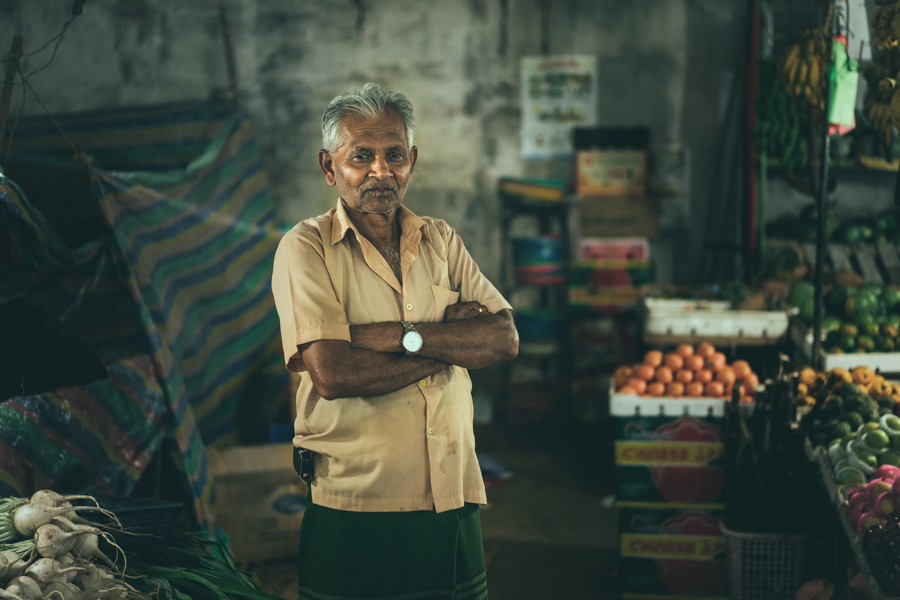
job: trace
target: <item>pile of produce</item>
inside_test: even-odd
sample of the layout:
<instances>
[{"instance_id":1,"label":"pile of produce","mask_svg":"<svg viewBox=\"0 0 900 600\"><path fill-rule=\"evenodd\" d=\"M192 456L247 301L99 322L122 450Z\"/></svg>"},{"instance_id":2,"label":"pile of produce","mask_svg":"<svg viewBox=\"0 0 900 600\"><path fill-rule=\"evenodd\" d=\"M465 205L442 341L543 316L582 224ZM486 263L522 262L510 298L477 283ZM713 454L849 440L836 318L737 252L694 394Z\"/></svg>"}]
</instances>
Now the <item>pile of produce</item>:
<instances>
[{"instance_id":1,"label":"pile of produce","mask_svg":"<svg viewBox=\"0 0 900 600\"><path fill-rule=\"evenodd\" d=\"M822 320L822 330L825 335L822 348L829 353L847 353L892 352L900 349L900 292L897 288L875 284L865 284L859 288L835 287L828 291L823 298L824 313ZM789 303L798 309L800 318L811 325L814 317L814 288L809 282L800 282L792 287L789 296Z\"/></svg>"},{"instance_id":2,"label":"pile of produce","mask_svg":"<svg viewBox=\"0 0 900 600\"><path fill-rule=\"evenodd\" d=\"M893 515L885 521L867 528L863 537L863 547L874 576L885 592L892 596L900 595L900 542L900 517Z\"/></svg>"},{"instance_id":3,"label":"pile of produce","mask_svg":"<svg viewBox=\"0 0 900 600\"><path fill-rule=\"evenodd\" d=\"M191 534L165 546L148 545L146 550L135 552L140 560L129 560L114 539L111 530L128 536L113 512L100 508L94 497L77 495L63 496L49 490L42 490L27 498L0 498L0 597L4 600L35 600L44 598L58 600L206 600L242 597L254 600L280 600L261 591L230 562L225 562L212 556L207 548L216 542L198 542L198 536ZM112 525L93 523L78 516L83 511L99 512L110 518ZM71 500L91 500L95 506L73 506ZM100 549L101 540L116 552L109 555ZM228 561L227 549L219 548Z\"/></svg>"},{"instance_id":4,"label":"pile of produce","mask_svg":"<svg viewBox=\"0 0 900 600\"><path fill-rule=\"evenodd\" d=\"M849 244L889 242L900 245L900 234L896 210L889 209L871 217L861 217L842 221L829 213L826 217L826 237L828 242ZM772 221L766 225L767 237L802 242L815 242L817 228L817 208L815 204L810 204L801 209L800 214L789 214Z\"/></svg>"},{"instance_id":5,"label":"pile of produce","mask_svg":"<svg viewBox=\"0 0 900 600\"><path fill-rule=\"evenodd\" d=\"M850 511L851 523L855 524L858 533L862 533L874 525L884 525L890 517L900 517L900 484L897 480L900 475L900 468L892 465L883 465L876 470L870 482L858 484L848 492L848 510Z\"/></svg>"},{"instance_id":6,"label":"pile of produce","mask_svg":"<svg viewBox=\"0 0 900 600\"><path fill-rule=\"evenodd\" d=\"M675 397L710 397L723 398L730 397L737 383L742 402L753 402L759 382L758 376L754 373L746 361L738 360L728 366L725 355L708 342L703 342L694 347L688 344L679 345L674 352L664 353L658 350L651 350L644 356L644 361L631 367L622 365L614 372L614 382L617 394Z\"/></svg>"}]
</instances>

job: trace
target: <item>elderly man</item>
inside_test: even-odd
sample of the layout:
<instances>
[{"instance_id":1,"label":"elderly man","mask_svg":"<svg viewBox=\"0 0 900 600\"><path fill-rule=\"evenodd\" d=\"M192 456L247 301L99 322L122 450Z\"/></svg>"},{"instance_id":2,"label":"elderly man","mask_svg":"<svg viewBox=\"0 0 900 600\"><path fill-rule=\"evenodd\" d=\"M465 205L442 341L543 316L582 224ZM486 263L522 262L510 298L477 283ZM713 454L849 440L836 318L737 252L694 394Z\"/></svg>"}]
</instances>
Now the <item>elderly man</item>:
<instances>
[{"instance_id":1,"label":"elderly man","mask_svg":"<svg viewBox=\"0 0 900 600\"><path fill-rule=\"evenodd\" d=\"M369 598L473 600L487 598L484 559L478 506L487 500L475 452L471 384L467 371L516 357L519 344L509 304L482 274L452 227L440 220L416 215L401 205L417 159L412 105L406 97L371 84L333 99L323 115L323 146L318 159L328 185L338 188L337 206L325 214L299 223L283 237L276 254L272 281L288 369L303 374L298 394L294 444L300 454L313 453L308 506L302 524L299 560L300 598L336 600Z\"/></svg>"}]
</instances>

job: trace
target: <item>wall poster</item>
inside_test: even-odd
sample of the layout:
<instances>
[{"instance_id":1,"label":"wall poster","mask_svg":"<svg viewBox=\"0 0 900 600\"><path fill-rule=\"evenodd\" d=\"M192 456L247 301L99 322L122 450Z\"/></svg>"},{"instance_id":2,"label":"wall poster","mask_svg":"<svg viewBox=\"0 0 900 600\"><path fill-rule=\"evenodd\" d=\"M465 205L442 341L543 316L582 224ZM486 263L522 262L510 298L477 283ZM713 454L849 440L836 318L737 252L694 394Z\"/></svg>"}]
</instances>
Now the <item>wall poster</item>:
<instances>
[{"instance_id":1,"label":"wall poster","mask_svg":"<svg viewBox=\"0 0 900 600\"><path fill-rule=\"evenodd\" d=\"M541 159L573 156L572 129L576 126L588 126L597 124L597 81L596 60L594 56L571 55L563 56L525 57L521 58L522 86L522 156L526 159Z\"/></svg>"}]
</instances>

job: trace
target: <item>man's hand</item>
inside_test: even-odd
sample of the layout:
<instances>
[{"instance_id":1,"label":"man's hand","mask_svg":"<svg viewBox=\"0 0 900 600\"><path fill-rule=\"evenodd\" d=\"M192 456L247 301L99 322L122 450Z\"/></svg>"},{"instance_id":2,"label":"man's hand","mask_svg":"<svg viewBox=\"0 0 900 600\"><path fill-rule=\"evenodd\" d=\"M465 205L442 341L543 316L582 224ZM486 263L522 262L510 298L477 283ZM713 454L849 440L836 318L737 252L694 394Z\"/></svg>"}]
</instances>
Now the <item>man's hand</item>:
<instances>
[{"instance_id":1,"label":"man's hand","mask_svg":"<svg viewBox=\"0 0 900 600\"><path fill-rule=\"evenodd\" d=\"M458 303L448 305L445 310L442 323L453 323L479 317L490 314L485 306L473 301L474 302Z\"/></svg>"}]
</instances>

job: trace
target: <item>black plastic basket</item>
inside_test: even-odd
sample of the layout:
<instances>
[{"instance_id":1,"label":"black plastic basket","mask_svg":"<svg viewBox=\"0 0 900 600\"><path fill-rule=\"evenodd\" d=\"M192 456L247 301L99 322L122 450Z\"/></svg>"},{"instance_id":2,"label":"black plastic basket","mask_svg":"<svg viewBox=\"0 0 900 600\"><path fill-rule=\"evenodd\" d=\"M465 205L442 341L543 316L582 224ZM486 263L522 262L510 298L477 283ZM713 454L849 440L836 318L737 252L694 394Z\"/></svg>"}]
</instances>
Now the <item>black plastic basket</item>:
<instances>
[{"instance_id":1,"label":"black plastic basket","mask_svg":"<svg viewBox=\"0 0 900 600\"><path fill-rule=\"evenodd\" d=\"M102 508L113 512L121 523L121 528L125 533L111 531L118 545L125 548L172 539L180 512L184 509L184 503L169 501L104 495L96 494L94 496ZM78 510L78 516L105 526L117 527L110 517L96 510ZM90 501L78 500L77 505L90 506Z\"/></svg>"}]
</instances>

